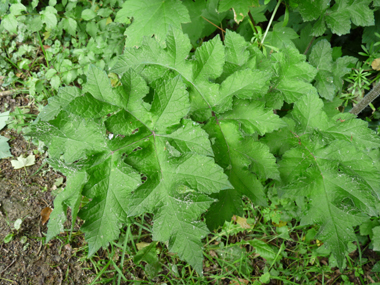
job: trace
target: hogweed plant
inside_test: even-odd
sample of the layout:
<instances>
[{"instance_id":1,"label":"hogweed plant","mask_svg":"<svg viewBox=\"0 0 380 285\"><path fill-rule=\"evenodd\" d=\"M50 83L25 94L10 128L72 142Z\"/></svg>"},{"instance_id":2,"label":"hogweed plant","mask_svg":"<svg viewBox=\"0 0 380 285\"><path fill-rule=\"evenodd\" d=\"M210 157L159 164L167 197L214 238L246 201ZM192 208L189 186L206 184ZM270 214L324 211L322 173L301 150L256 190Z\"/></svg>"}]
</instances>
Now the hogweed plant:
<instances>
[{"instance_id":1,"label":"hogweed plant","mask_svg":"<svg viewBox=\"0 0 380 285\"><path fill-rule=\"evenodd\" d=\"M327 41L321 41L311 49L309 64L305 56L290 45L265 54L234 31L227 30L223 41L217 36L204 43L193 52L189 37L177 28L169 28L165 39L145 38L140 46L126 48L107 72L93 65L88 69L87 82L81 87L62 87L38 116L28 134L44 142L49 149L49 164L67 176L67 188L56 197L48 226L47 241L63 231L67 207L72 209L72 224L79 217L85 221L81 228L89 245L89 256L116 239L128 218L146 213L153 213L152 239L166 244L169 250L190 264L198 273L202 275L203 247L202 240L234 215L243 215L242 196L248 197L254 205L268 206L267 189L275 187L280 197L290 199L298 209L300 225L316 225L319 229L315 238L323 242L323 246L333 254L339 267L343 266L349 243L356 240L354 227L378 215L380 190L379 155L380 138L367 127L367 123L348 113L341 113L325 104L318 94L327 99L333 99L333 93L342 88L343 76L349 72L350 57L342 57L335 61L331 58L332 50ZM285 102L292 107L281 117L276 114ZM80 208L83 195L91 201Z\"/></svg>"}]
</instances>

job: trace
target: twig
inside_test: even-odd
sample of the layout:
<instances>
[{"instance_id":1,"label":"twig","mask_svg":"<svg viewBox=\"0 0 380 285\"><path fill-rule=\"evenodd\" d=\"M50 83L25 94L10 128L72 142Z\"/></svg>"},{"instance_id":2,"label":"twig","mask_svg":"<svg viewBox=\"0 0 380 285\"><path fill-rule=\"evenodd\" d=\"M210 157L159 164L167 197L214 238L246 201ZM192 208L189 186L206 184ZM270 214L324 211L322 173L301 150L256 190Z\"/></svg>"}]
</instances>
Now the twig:
<instances>
[{"instance_id":1,"label":"twig","mask_svg":"<svg viewBox=\"0 0 380 285\"><path fill-rule=\"evenodd\" d=\"M249 10L248 15L249 17L253 27L256 33L257 35L258 33L258 32L256 28L255 22L252 15L250 11Z\"/></svg>"},{"instance_id":2,"label":"twig","mask_svg":"<svg viewBox=\"0 0 380 285\"><path fill-rule=\"evenodd\" d=\"M351 113L355 115L357 115L361 112L374 100L380 95L380 83L378 83L374 88L365 95L363 99L350 110L349 113Z\"/></svg>"},{"instance_id":3,"label":"twig","mask_svg":"<svg viewBox=\"0 0 380 285\"><path fill-rule=\"evenodd\" d=\"M8 279L2 278L0 277L1 280L3 280L17 284L18 284L16 281Z\"/></svg>"},{"instance_id":4,"label":"twig","mask_svg":"<svg viewBox=\"0 0 380 285\"><path fill-rule=\"evenodd\" d=\"M369 279L371 283L376 283L370 276L369 274L366 275L367 279Z\"/></svg>"},{"instance_id":5,"label":"twig","mask_svg":"<svg viewBox=\"0 0 380 285\"><path fill-rule=\"evenodd\" d=\"M42 235L40 229L40 221L38 224L38 231L40 238L41 236L40 246L37 252L36 256L38 256L41 250L43 241L42 240ZM40 220L41 222L41 218L40 216Z\"/></svg>"},{"instance_id":6,"label":"twig","mask_svg":"<svg viewBox=\"0 0 380 285\"><path fill-rule=\"evenodd\" d=\"M314 40L315 40L315 36L313 36L313 37L309 43L306 49L303 54L306 55Z\"/></svg>"},{"instance_id":7,"label":"twig","mask_svg":"<svg viewBox=\"0 0 380 285\"><path fill-rule=\"evenodd\" d=\"M16 89L4 91L0 92L0 97L3 96L7 96L12 95L22 90L27 91L22 88L19 89Z\"/></svg>"},{"instance_id":8,"label":"twig","mask_svg":"<svg viewBox=\"0 0 380 285\"><path fill-rule=\"evenodd\" d=\"M224 30L218 26L207 19L205 17L201 16L202 18L217 28L223 32L226 33L225 30Z\"/></svg>"},{"instance_id":9,"label":"twig","mask_svg":"<svg viewBox=\"0 0 380 285\"><path fill-rule=\"evenodd\" d=\"M62 271L58 265L57 268L60 274L59 285L63 284L62 283L63 277Z\"/></svg>"},{"instance_id":10,"label":"twig","mask_svg":"<svg viewBox=\"0 0 380 285\"><path fill-rule=\"evenodd\" d=\"M0 272L0 276L9 268L14 264L17 259L14 259L4 270Z\"/></svg>"}]
</instances>

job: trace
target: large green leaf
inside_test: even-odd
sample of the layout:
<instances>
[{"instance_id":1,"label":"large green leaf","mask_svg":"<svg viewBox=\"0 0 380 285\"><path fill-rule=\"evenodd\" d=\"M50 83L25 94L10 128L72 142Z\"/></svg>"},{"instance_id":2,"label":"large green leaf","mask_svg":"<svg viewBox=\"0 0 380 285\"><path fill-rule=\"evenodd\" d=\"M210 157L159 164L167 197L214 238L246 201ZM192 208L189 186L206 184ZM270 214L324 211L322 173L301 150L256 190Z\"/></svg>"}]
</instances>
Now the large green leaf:
<instances>
[{"instance_id":1,"label":"large green leaf","mask_svg":"<svg viewBox=\"0 0 380 285\"><path fill-rule=\"evenodd\" d=\"M113 88L106 74L95 67L91 67L87 75L88 79L81 96L75 92L73 97L63 89L59 95L66 99L58 100L54 112L59 112L55 119L43 121L38 119L31 127L30 135L38 137L48 146L50 158L58 162L53 163L57 169L63 169L69 180L67 189L57 198L49 229L49 239L60 232L65 218L66 207L71 206L74 217L80 208L78 202L83 194L91 201L79 210L78 216L86 221L81 229L85 232L89 247L89 256L119 237L119 230L126 222L127 217L148 212L155 213L153 239L169 243L169 250L176 252L201 274L203 257L201 240L208 232L206 225L198 220L200 215L207 210L215 200L208 195L233 188L220 166L215 163L212 157L213 153L206 133L197 123L185 118L190 110L189 95L180 75L160 80L154 82L155 90L150 107L142 100L148 91L146 81L132 69L128 69L121 78L121 86ZM112 109L102 109L98 115L90 119L87 114L95 114L99 109L99 105L112 106ZM75 166L78 170L65 171ZM171 54L179 54L172 49ZM85 112L78 111L85 107Z\"/></svg>"}]
</instances>

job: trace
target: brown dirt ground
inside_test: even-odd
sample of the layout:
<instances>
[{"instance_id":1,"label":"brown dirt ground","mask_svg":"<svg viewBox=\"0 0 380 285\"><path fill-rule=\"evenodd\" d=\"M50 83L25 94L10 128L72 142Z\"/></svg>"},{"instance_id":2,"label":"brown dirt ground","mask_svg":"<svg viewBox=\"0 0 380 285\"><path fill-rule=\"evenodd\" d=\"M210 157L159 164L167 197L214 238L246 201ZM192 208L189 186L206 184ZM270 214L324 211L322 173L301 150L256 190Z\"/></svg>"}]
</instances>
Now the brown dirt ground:
<instances>
[{"instance_id":1,"label":"brown dirt ground","mask_svg":"<svg viewBox=\"0 0 380 285\"><path fill-rule=\"evenodd\" d=\"M65 176L52 170L46 165L36 174L32 176L41 166L44 158L44 154L37 154L35 164L25 169L15 170L11 164L11 160L22 155L26 156L32 153L37 147L25 140L23 136L6 128L1 131L1 135L8 137L13 158L0 160L0 284L89 284L94 278L94 272L83 268L92 268L92 264L81 255L76 253L79 247L83 245L83 236L74 239L70 244L65 246L65 239L54 239L47 244L43 244L43 237L47 230L46 224L42 226L40 213L42 209L48 206L52 208L54 198L50 192L56 188L54 184L57 179ZM7 109L13 111L15 106L26 106L28 102L27 98L18 96L14 99L10 96L2 96L0 100L0 111L3 112ZM13 227L14 222L19 218L23 220L20 230L16 231ZM3 243L4 237L13 232L13 240L8 243ZM26 242L22 244L21 237L26 237Z\"/></svg>"}]
</instances>

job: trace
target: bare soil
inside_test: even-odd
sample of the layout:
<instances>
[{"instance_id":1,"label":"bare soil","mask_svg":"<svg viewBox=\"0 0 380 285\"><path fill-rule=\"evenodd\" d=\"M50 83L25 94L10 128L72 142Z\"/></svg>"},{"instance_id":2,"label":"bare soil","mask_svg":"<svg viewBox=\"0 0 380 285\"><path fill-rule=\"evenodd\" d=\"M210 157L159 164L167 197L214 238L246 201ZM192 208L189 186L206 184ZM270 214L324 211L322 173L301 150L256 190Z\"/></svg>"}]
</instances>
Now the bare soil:
<instances>
[{"instance_id":1,"label":"bare soil","mask_svg":"<svg viewBox=\"0 0 380 285\"><path fill-rule=\"evenodd\" d=\"M15 159L21 155L28 156L37 148L30 141L26 141L22 135L5 127L0 134L8 138L13 158L0 160L0 284L90 284L94 277L94 272L84 268L93 268L92 264L78 250L84 243L83 235L75 237L70 243L65 245L66 240L64 235L45 244L43 237L47 230L46 224L42 225L40 211L46 207L53 207L53 200L52 191L56 188L54 184L57 179L65 176L50 169L46 163L40 170L44 158L44 153L37 153L35 164L24 169L15 170L11 164L11 160ZM17 96L14 100L11 96L2 96L0 100L0 111L13 110L17 106L25 106L29 103L26 98ZM14 223L18 219L23 219L20 230L14 229ZM2 242L8 234L14 234L13 239L7 243Z\"/></svg>"}]
</instances>

